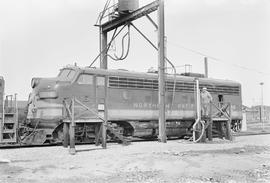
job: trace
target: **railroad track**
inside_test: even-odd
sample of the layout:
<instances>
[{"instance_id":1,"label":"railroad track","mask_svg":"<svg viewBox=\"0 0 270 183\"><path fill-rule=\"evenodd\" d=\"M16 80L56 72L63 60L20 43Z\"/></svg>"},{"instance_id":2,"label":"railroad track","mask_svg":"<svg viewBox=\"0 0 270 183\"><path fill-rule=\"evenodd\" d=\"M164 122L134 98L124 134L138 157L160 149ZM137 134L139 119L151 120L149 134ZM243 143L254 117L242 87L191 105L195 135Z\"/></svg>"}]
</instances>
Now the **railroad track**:
<instances>
[{"instance_id":1,"label":"railroad track","mask_svg":"<svg viewBox=\"0 0 270 183\"><path fill-rule=\"evenodd\" d=\"M0 144L0 149L4 149L21 148L30 148L41 147L58 146L62 146L62 143L44 143L46 144L33 145L15 144ZM266 131L260 132L256 131L258 132L243 132L233 133L232 135L236 137L240 136L244 136L261 135L265 135L270 134L270 131ZM131 141L133 142L150 141L155 141L158 139L148 139L132 138ZM94 142L90 143L79 143L80 145L95 144ZM180 138L171 138L167 140L177 140ZM115 143L116 141L109 140L108 143Z\"/></svg>"},{"instance_id":2,"label":"railroad track","mask_svg":"<svg viewBox=\"0 0 270 183\"><path fill-rule=\"evenodd\" d=\"M250 131L248 132L243 132L233 133L233 136L244 136L259 135L263 135L270 134L270 131L264 131L260 132L256 131L254 132Z\"/></svg>"}]
</instances>

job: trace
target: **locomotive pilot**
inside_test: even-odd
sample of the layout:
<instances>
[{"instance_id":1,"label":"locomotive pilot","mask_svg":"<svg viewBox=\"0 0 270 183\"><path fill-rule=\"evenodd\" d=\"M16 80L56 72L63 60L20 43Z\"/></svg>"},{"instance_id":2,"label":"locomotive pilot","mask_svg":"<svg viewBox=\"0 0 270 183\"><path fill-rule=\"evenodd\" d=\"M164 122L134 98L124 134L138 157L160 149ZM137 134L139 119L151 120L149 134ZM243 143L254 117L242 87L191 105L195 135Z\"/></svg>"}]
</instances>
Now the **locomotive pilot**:
<instances>
[{"instance_id":1,"label":"locomotive pilot","mask_svg":"<svg viewBox=\"0 0 270 183\"><path fill-rule=\"evenodd\" d=\"M206 87L203 87L203 88L201 92L201 104L202 116L205 117L209 117L210 115L210 102L212 102L212 97L210 93L208 92Z\"/></svg>"}]
</instances>

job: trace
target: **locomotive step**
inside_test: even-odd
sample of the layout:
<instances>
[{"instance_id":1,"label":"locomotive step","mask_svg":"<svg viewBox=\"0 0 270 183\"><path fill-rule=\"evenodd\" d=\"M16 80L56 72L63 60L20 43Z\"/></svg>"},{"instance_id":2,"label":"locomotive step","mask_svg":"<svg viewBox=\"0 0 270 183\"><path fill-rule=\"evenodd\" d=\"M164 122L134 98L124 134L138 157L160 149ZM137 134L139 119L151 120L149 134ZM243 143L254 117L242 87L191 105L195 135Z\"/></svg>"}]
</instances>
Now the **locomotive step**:
<instances>
[{"instance_id":1,"label":"locomotive step","mask_svg":"<svg viewBox=\"0 0 270 183\"><path fill-rule=\"evenodd\" d=\"M2 141L0 143L16 143L16 140L14 139L2 139Z\"/></svg>"},{"instance_id":2,"label":"locomotive step","mask_svg":"<svg viewBox=\"0 0 270 183\"><path fill-rule=\"evenodd\" d=\"M17 114L15 113L5 113L5 116L11 116Z\"/></svg>"},{"instance_id":3,"label":"locomotive step","mask_svg":"<svg viewBox=\"0 0 270 183\"><path fill-rule=\"evenodd\" d=\"M11 120L6 120L8 121L4 121L4 124L15 124L15 122Z\"/></svg>"},{"instance_id":4,"label":"locomotive step","mask_svg":"<svg viewBox=\"0 0 270 183\"><path fill-rule=\"evenodd\" d=\"M228 118L212 118L212 121L215 122L228 121Z\"/></svg>"}]
</instances>

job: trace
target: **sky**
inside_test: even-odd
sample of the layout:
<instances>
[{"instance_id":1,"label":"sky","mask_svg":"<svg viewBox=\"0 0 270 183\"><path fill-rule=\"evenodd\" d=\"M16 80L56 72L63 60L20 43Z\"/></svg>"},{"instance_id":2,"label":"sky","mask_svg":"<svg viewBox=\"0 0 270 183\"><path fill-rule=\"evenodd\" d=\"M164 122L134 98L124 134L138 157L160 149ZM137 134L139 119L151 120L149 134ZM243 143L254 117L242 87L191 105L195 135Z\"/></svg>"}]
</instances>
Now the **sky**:
<instances>
[{"instance_id":1,"label":"sky","mask_svg":"<svg viewBox=\"0 0 270 183\"><path fill-rule=\"evenodd\" d=\"M261 89L263 89L263 103L270 106L270 1L266 0L165 0L165 32L167 39L166 49L168 57L177 68L178 73L184 72L183 64L192 64L192 72L204 73L204 55L209 57L209 77L214 78L234 80L241 83L243 104L248 106L261 104ZM19 100L26 100L31 90L30 82L32 77L54 77L63 66L76 63L80 66L88 66L99 53L99 28L95 26L98 15L104 7L107 0L0 0L0 75L5 77L6 85L6 94L18 93ZM151 67L157 68L158 62L157 52L131 27L130 51L126 60L116 62L109 59L109 69L124 69L145 72ZM140 29L152 42L157 43L157 31L146 17L134 21L134 25ZM110 54L120 55L122 50L121 41L126 30L114 42L116 50L111 50ZM153 2L150 0L139 0L140 6ZM150 15L156 22L158 13L154 12ZM260 82L265 83L261 88ZM125 38L125 50L127 43ZM113 34L109 32L109 37ZM95 66L99 66L98 61Z\"/></svg>"}]
</instances>

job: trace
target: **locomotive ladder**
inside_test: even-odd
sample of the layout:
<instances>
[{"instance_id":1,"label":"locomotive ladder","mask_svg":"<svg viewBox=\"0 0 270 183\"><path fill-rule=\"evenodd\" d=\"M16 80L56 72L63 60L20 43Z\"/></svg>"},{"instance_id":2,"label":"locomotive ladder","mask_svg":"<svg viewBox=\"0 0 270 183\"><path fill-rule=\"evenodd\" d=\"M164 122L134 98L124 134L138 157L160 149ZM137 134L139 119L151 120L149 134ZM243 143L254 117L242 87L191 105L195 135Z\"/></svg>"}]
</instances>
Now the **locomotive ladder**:
<instances>
[{"instance_id":1,"label":"locomotive ladder","mask_svg":"<svg viewBox=\"0 0 270 183\"><path fill-rule=\"evenodd\" d=\"M17 142L17 138L18 118L17 99L16 93L14 96L14 101L13 99L13 95L7 95L5 101L3 101L2 109L0 111L1 115L0 120L0 143L15 143Z\"/></svg>"}]
</instances>

